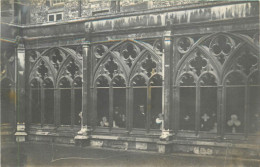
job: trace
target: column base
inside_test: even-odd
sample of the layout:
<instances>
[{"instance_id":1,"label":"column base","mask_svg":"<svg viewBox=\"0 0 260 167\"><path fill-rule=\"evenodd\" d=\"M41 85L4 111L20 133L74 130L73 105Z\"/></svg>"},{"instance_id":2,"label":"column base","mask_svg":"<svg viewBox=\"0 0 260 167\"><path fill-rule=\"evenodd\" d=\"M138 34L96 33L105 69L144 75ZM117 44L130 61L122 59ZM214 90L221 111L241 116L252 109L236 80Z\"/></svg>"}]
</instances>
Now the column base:
<instances>
[{"instance_id":1,"label":"column base","mask_svg":"<svg viewBox=\"0 0 260 167\"><path fill-rule=\"evenodd\" d=\"M77 133L79 134L74 137L75 145L78 146L82 146L80 147L85 146L89 146L90 144L90 137L91 129L89 129L86 127L82 127L80 131Z\"/></svg>"},{"instance_id":2,"label":"column base","mask_svg":"<svg viewBox=\"0 0 260 167\"><path fill-rule=\"evenodd\" d=\"M162 132L160 138L161 141L169 141L173 139L173 134L171 130L162 130Z\"/></svg>"},{"instance_id":3,"label":"column base","mask_svg":"<svg viewBox=\"0 0 260 167\"><path fill-rule=\"evenodd\" d=\"M26 140L27 133L25 131L25 123L19 123L18 121L17 126L17 130L15 134L14 133L16 140L16 142L25 142Z\"/></svg>"},{"instance_id":4,"label":"column base","mask_svg":"<svg viewBox=\"0 0 260 167\"><path fill-rule=\"evenodd\" d=\"M17 132L13 135L15 135L16 141L16 142L20 143L18 142L25 142L26 140L27 133L25 132Z\"/></svg>"}]
</instances>

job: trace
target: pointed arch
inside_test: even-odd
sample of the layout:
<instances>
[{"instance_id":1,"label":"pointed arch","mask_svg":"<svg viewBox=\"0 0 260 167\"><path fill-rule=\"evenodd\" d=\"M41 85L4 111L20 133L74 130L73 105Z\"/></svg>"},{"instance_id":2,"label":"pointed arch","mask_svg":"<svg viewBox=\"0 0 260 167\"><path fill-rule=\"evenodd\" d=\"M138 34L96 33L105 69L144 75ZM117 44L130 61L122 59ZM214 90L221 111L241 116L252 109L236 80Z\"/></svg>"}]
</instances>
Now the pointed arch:
<instances>
[{"instance_id":1,"label":"pointed arch","mask_svg":"<svg viewBox=\"0 0 260 167\"><path fill-rule=\"evenodd\" d=\"M107 52L99 62L95 68L94 70L93 81L94 81L92 85L96 84L95 83L95 80L100 76L103 74L100 75L98 74L101 69L102 71L102 68L106 68L102 65L106 65L105 64L108 60L108 59L112 57L114 62L119 65L118 69L122 68L123 72L122 70L124 76L127 77L128 77L129 70L128 69L124 63L123 64L120 58L120 55L118 55L114 52Z\"/></svg>"},{"instance_id":2,"label":"pointed arch","mask_svg":"<svg viewBox=\"0 0 260 167\"><path fill-rule=\"evenodd\" d=\"M146 72L150 73L151 77L154 75L154 72L159 74L160 73L162 72L162 66L161 62L162 62L160 57L154 52L149 52L151 51L143 50L138 56L134 62L130 70L129 76L129 80L128 82L130 86L131 84L131 80L136 74L140 74L145 75L144 70L142 66L146 58L147 58L155 64L155 67L152 67L152 71L148 72L148 71ZM148 76L145 77L148 78ZM155 69L156 71L153 70Z\"/></svg>"},{"instance_id":3,"label":"pointed arch","mask_svg":"<svg viewBox=\"0 0 260 167\"><path fill-rule=\"evenodd\" d=\"M74 61L72 62L76 64L75 65L79 68L74 72L76 72L74 77L76 78L77 77L82 75L82 64L78 58L75 58L75 56L69 55L64 61L59 70L57 73L56 78L56 83L57 87L59 86L57 85L59 80L63 77L64 77L64 72L65 72L67 67L72 60ZM75 78L72 78L69 80L73 80Z\"/></svg>"},{"instance_id":4,"label":"pointed arch","mask_svg":"<svg viewBox=\"0 0 260 167\"><path fill-rule=\"evenodd\" d=\"M176 73L175 71L173 78L173 81L177 84L178 81L181 75L187 72L182 72L182 71L190 60L193 58L195 58L195 54L198 52L201 52L203 57L206 58L207 63L209 63L208 66L212 66L214 71L217 73L215 75L218 79L221 73L221 67L218 61L212 57L207 49L201 46L195 46L197 47L192 47L189 52L184 55L178 63L176 69L178 69ZM205 71L201 73L199 77L204 73L208 72L210 71ZM196 76L195 78L197 78Z\"/></svg>"},{"instance_id":5,"label":"pointed arch","mask_svg":"<svg viewBox=\"0 0 260 167\"><path fill-rule=\"evenodd\" d=\"M61 47L52 47L47 49L41 53L41 56L48 56L49 53L55 49L61 50L62 51L70 55L75 56L76 59L76 52L73 50L69 48Z\"/></svg>"},{"instance_id":6,"label":"pointed arch","mask_svg":"<svg viewBox=\"0 0 260 167\"><path fill-rule=\"evenodd\" d=\"M0 83L1 81L1 85L4 85L9 84L7 85L11 87L14 86L14 84L13 80L8 77L4 77L3 79L2 77Z\"/></svg>"},{"instance_id":7,"label":"pointed arch","mask_svg":"<svg viewBox=\"0 0 260 167\"><path fill-rule=\"evenodd\" d=\"M215 81L216 85L220 84L220 81L218 77L214 72L210 71L206 71L202 73L198 79L198 84L200 84L200 82L204 79L202 78L206 76L204 75L209 75L213 76L212 80L213 78L217 81ZM213 81L212 82L213 84Z\"/></svg>"},{"instance_id":8,"label":"pointed arch","mask_svg":"<svg viewBox=\"0 0 260 167\"><path fill-rule=\"evenodd\" d=\"M106 80L108 82L104 84L107 86L100 86L103 87L109 87L110 83L111 83L111 79L108 77L104 75L100 75L99 77L94 80L94 87L100 87L98 86L97 85L97 81L102 78Z\"/></svg>"},{"instance_id":9,"label":"pointed arch","mask_svg":"<svg viewBox=\"0 0 260 167\"><path fill-rule=\"evenodd\" d=\"M238 62L236 61L239 57L244 56L240 54L242 54L244 49L248 49L248 51L254 54L253 56L257 61L258 65L259 63L259 56L256 55L259 55L259 50L256 49L253 44L249 44L244 42L240 44L239 44L231 54L223 65L223 66L222 80L224 80L225 74L229 72L234 64ZM254 56L255 55L257 56Z\"/></svg>"},{"instance_id":10,"label":"pointed arch","mask_svg":"<svg viewBox=\"0 0 260 167\"><path fill-rule=\"evenodd\" d=\"M145 81L144 84L146 84L142 86L147 86L148 84L148 82L149 78L145 75L142 73L139 74L135 74L130 80L129 84L132 88L133 85L134 87L133 82L136 78L136 77L140 76L145 79L143 80Z\"/></svg>"},{"instance_id":11,"label":"pointed arch","mask_svg":"<svg viewBox=\"0 0 260 167\"><path fill-rule=\"evenodd\" d=\"M217 70L218 74L218 76L220 79L221 77L220 82L223 81L223 77L224 77L221 73L222 70L220 69L224 69L224 71L226 71L225 69L228 68L230 63L228 62L232 62L234 56L235 57L236 57L236 53L240 50L240 48L244 45L250 46L254 53L259 53L259 49L251 38L248 36L237 33L223 32L218 32L203 37L199 39L181 59L177 65L177 69L180 69L182 65L186 60L192 52L194 52L195 49L198 48L205 53L205 56L209 59L211 64L214 66L215 70ZM224 64L222 66L220 63L215 57L212 57L210 51L206 48L202 46L199 46L204 42L212 38L214 38L218 36L225 36L230 38L239 40L240 42L233 50L228 57ZM175 74L180 72L175 72L174 77L173 76L174 82L179 74Z\"/></svg>"},{"instance_id":12,"label":"pointed arch","mask_svg":"<svg viewBox=\"0 0 260 167\"><path fill-rule=\"evenodd\" d=\"M124 75L120 74L115 76L114 76L111 81L110 86L115 87L126 87L126 79ZM118 79L117 82L116 84L116 79Z\"/></svg>"},{"instance_id":13,"label":"pointed arch","mask_svg":"<svg viewBox=\"0 0 260 167\"><path fill-rule=\"evenodd\" d=\"M240 82L234 82L234 84L238 84L240 83L244 85L246 84L247 76L243 73L241 71L237 71L237 70L235 71L231 71L226 74L223 79L222 82L223 85L228 85L227 80L230 76L231 78L233 74L234 76L234 74L238 76L238 77L242 77L238 80ZM232 80L231 82L233 82Z\"/></svg>"},{"instance_id":14,"label":"pointed arch","mask_svg":"<svg viewBox=\"0 0 260 167\"><path fill-rule=\"evenodd\" d=\"M146 54L150 54L155 61L161 63L161 59L155 52L152 47L150 47L146 44L142 42L134 40L127 39L118 43L106 50L101 59L96 66L94 70L94 76L93 81L98 77L97 73L102 67L100 66L109 59L109 56L112 56L119 64L122 68L125 76L127 85L130 85L130 81L135 72L136 69L138 65L138 61L142 60L146 55ZM132 44L134 48L138 50L137 53L138 53L134 59L131 66L127 66L125 60L123 60L123 56L121 52L122 52L122 47L124 47L128 45L128 44ZM93 85L94 85L95 82L93 82ZM161 65L159 68L161 69Z\"/></svg>"},{"instance_id":15,"label":"pointed arch","mask_svg":"<svg viewBox=\"0 0 260 167\"><path fill-rule=\"evenodd\" d=\"M251 71L253 72L249 74L248 79L247 81L248 85L253 85L259 83L260 85L260 70L253 70L255 71Z\"/></svg>"},{"instance_id":16,"label":"pointed arch","mask_svg":"<svg viewBox=\"0 0 260 167\"><path fill-rule=\"evenodd\" d=\"M153 75L152 75L149 80L149 82L148 80L149 86L162 86L162 74L161 73L157 73Z\"/></svg>"},{"instance_id":17,"label":"pointed arch","mask_svg":"<svg viewBox=\"0 0 260 167\"><path fill-rule=\"evenodd\" d=\"M43 61L45 65L46 65L48 70L51 70L47 73L52 75L48 77L50 77L55 78L56 74L56 72L54 68L50 63L46 57L38 57L34 64L29 73L29 78L28 76L29 83L33 78L37 77L35 75L38 67L41 62L42 61Z\"/></svg>"}]
</instances>

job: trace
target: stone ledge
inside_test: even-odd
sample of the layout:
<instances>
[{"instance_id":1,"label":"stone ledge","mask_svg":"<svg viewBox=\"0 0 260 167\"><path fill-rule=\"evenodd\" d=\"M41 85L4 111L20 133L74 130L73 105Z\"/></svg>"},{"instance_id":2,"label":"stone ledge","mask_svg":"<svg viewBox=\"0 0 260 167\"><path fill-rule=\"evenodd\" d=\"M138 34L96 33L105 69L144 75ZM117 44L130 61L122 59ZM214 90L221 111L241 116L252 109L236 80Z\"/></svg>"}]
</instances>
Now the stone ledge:
<instances>
[{"instance_id":1,"label":"stone ledge","mask_svg":"<svg viewBox=\"0 0 260 167\"><path fill-rule=\"evenodd\" d=\"M145 138L134 137L130 137L114 136L98 135L91 135L91 139L109 140L122 140L127 141L142 142L146 142L153 143L159 141L159 139Z\"/></svg>"}]
</instances>

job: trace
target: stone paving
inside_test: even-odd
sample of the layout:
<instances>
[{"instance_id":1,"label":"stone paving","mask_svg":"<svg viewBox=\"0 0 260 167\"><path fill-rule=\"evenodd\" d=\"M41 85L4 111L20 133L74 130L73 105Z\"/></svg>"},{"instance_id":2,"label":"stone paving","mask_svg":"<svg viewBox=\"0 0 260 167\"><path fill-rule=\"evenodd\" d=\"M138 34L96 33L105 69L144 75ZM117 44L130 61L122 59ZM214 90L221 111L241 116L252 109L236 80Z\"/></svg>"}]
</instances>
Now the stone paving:
<instances>
[{"instance_id":1,"label":"stone paving","mask_svg":"<svg viewBox=\"0 0 260 167\"><path fill-rule=\"evenodd\" d=\"M246 159L228 156L224 157L202 156L187 154L180 154L176 153L172 154L163 154L134 151L113 150L109 149L88 147L79 147L72 145L63 145L48 143L25 143L2 143L1 152L1 167L9 167L24 166L28 167L39 166L76 166L74 167L83 166L118 166L122 167L139 166L146 167L154 166L161 167L159 166L184 167L260 167L260 159Z\"/></svg>"}]
</instances>

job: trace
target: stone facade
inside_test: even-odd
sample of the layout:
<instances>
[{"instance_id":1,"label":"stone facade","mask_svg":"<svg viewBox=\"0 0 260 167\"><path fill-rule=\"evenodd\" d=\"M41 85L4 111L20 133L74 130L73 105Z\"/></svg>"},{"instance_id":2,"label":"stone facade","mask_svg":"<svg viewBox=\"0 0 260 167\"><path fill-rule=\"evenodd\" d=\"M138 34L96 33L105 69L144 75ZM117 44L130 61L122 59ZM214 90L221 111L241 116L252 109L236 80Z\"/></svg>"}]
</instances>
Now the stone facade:
<instances>
[{"instance_id":1,"label":"stone facade","mask_svg":"<svg viewBox=\"0 0 260 167\"><path fill-rule=\"evenodd\" d=\"M259 47L259 2L218 2L196 3L188 1L149 1L138 2L132 1L121 1L119 10L118 2L82 1L81 18L79 14L79 2L63 2L60 6L43 5L30 8L30 24L36 25L11 25L7 26L11 31L6 33L10 39L19 36L7 46L18 49L13 55L2 48L5 58L5 67L1 72L7 71L6 75L13 76L14 89L19 92L18 103L14 108L19 114L15 121L19 124L24 122L28 140L37 141L50 141L73 144L81 139L88 140L84 142L97 147L109 147L130 150L138 150L157 151L162 153L180 151L205 155L224 154L228 146L230 154L245 156L249 151L252 156L259 157L259 109L259 96L256 92L260 90L259 76L260 72ZM48 14L64 12L63 20L48 23Z\"/></svg>"}]
</instances>

